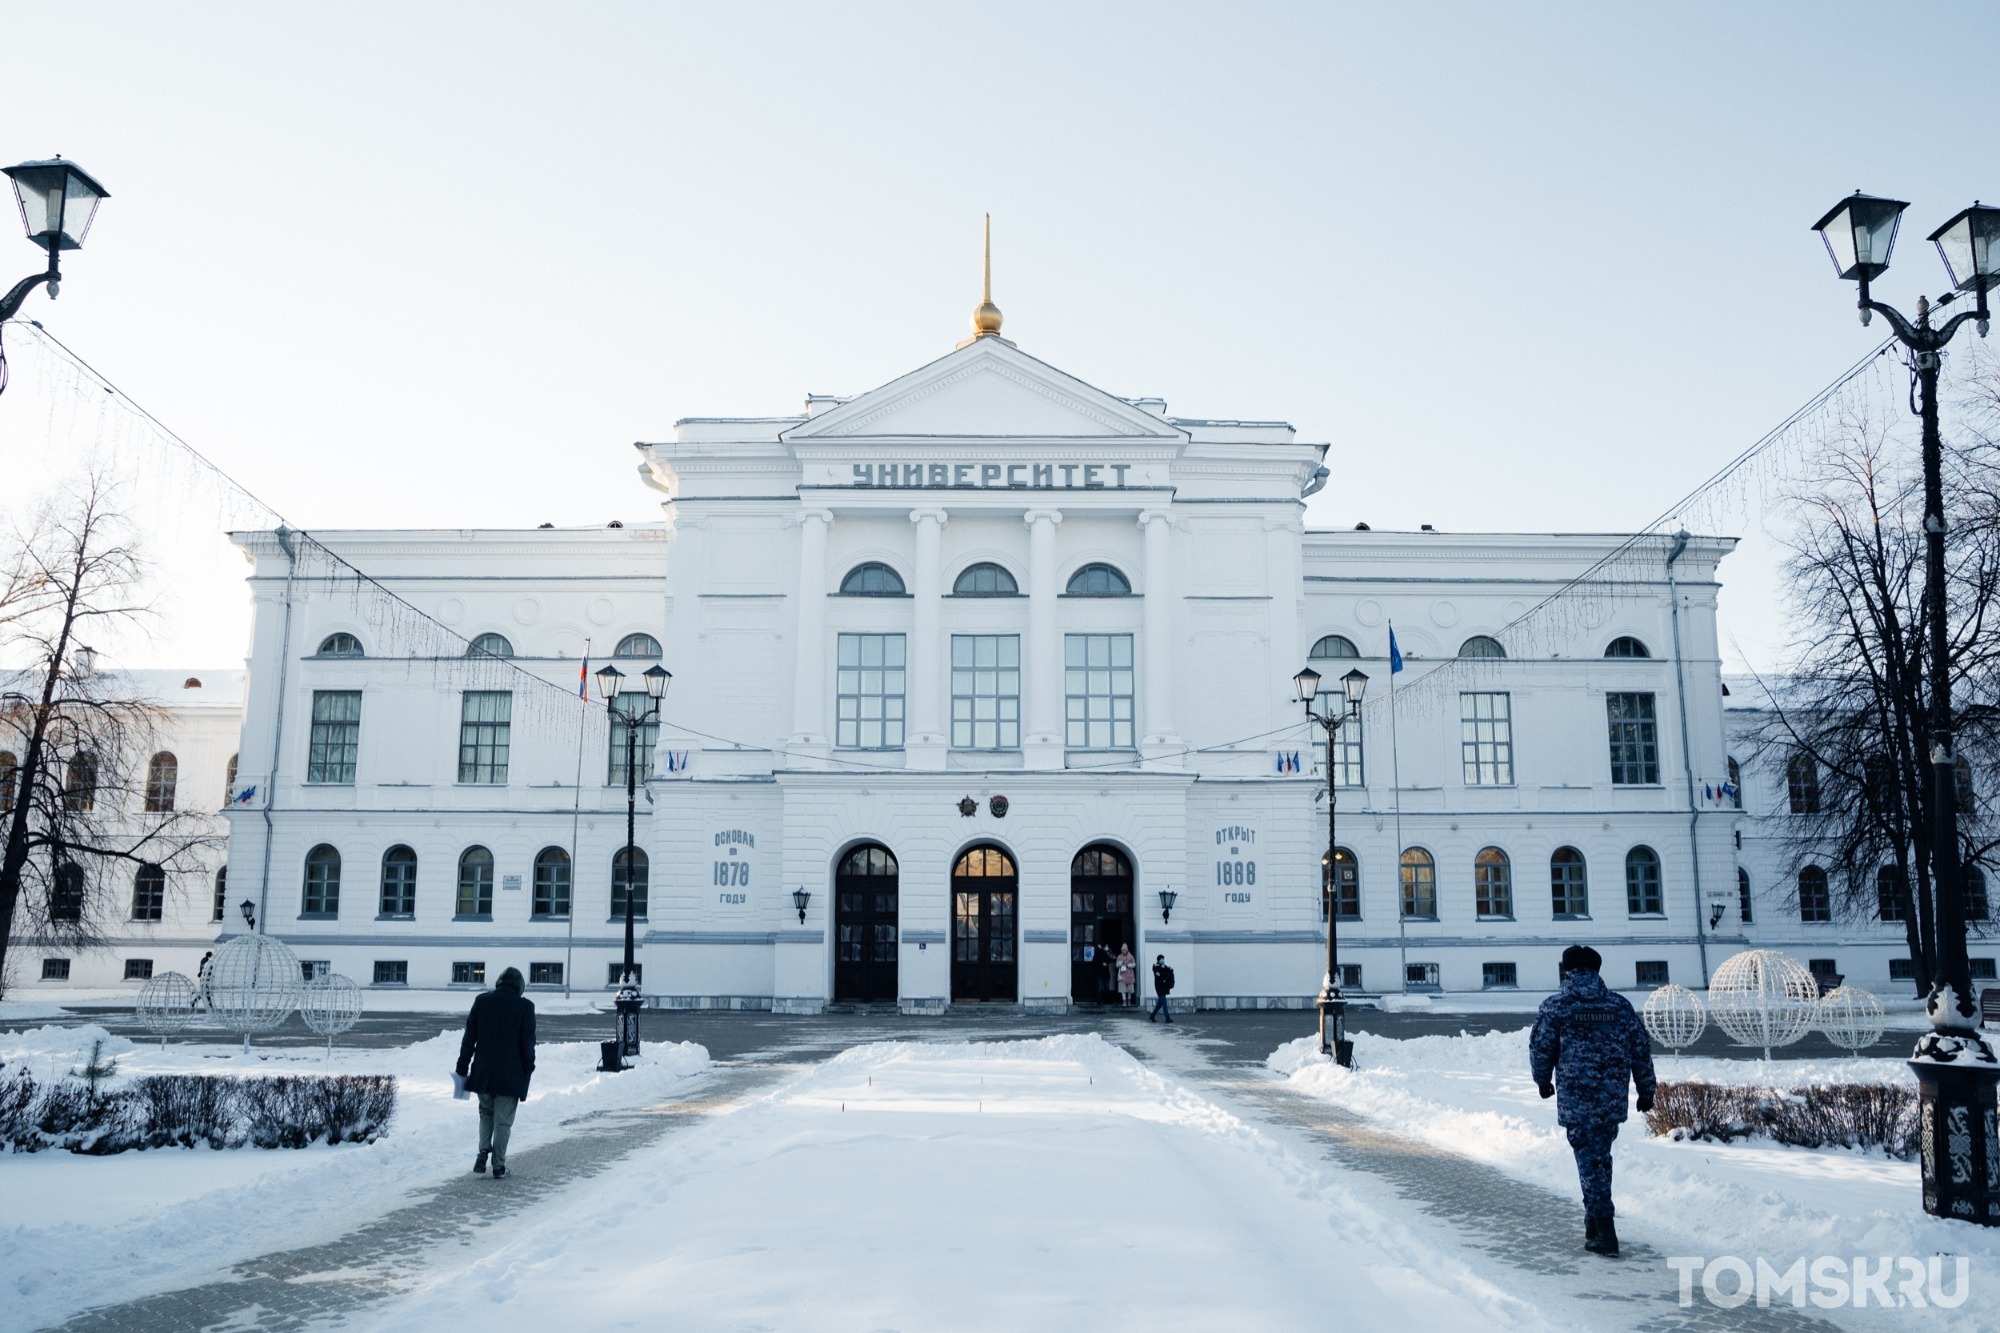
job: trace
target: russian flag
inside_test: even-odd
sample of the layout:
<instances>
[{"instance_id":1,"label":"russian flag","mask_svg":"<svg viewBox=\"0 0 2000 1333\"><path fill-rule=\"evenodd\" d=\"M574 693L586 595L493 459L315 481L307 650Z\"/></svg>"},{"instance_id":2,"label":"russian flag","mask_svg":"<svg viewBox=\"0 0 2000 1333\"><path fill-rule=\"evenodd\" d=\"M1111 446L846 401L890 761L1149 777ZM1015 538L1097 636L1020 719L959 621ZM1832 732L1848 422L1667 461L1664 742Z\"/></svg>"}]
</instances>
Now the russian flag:
<instances>
[{"instance_id":1,"label":"russian flag","mask_svg":"<svg viewBox=\"0 0 2000 1333\"><path fill-rule=\"evenodd\" d=\"M586 653L581 662L579 676L579 698L588 703L588 657Z\"/></svg>"}]
</instances>

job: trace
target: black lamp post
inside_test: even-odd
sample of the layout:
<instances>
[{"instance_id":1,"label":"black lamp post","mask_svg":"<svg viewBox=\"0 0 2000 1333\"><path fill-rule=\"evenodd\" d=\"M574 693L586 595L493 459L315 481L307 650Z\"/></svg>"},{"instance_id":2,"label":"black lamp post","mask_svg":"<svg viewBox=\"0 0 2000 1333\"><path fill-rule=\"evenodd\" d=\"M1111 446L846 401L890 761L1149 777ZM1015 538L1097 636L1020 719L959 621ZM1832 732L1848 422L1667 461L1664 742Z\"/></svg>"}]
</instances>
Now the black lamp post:
<instances>
[{"instance_id":1,"label":"black lamp post","mask_svg":"<svg viewBox=\"0 0 2000 1333\"><path fill-rule=\"evenodd\" d=\"M625 765L627 780L627 836L624 855L624 961L620 987L616 999L616 1034L613 1042L605 1043L600 1068L610 1073L625 1068L624 1060L637 1057L640 1048L638 1021L641 1004L635 961L635 917L633 885L635 854L637 733L648 723L656 722L671 674L657 664L641 673L649 703L643 712L620 710L616 705L625 677L615 666L607 665L595 674L609 711L622 718L625 731Z\"/></svg>"},{"instance_id":2,"label":"black lamp post","mask_svg":"<svg viewBox=\"0 0 2000 1333\"><path fill-rule=\"evenodd\" d=\"M1360 706L1369 678L1357 668L1349 671L1341 680L1343 695L1338 704L1331 695L1318 708L1320 674L1308 667L1294 676L1297 698L1302 704L1308 721L1321 727L1325 735L1328 819L1328 839L1323 890L1327 928L1326 974L1317 1003L1320 1019L1319 1031L1322 1054L1331 1054L1342 1067L1352 1066L1352 1041L1346 1038L1344 1026L1345 1003L1340 986L1340 973L1337 953L1338 875L1335 794L1337 787L1335 736L1342 726L1359 718Z\"/></svg>"},{"instance_id":3,"label":"black lamp post","mask_svg":"<svg viewBox=\"0 0 2000 1333\"><path fill-rule=\"evenodd\" d=\"M59 252L81 248L99 202L109 194L97 181L75 164L58 159L24 162L1 170L10 178L28 239L48 251L47 269L22 280L0 298L0 322L12 317L30 292L38 285L46 282L51 299L59 294Z\"/></svg>"},{"instance_id":4,"label":"black lamp post","mask_svg":"<svg viewBox=\"0 0 2000 1333\"><path fill-rule=\"evenodd\" d=\"M1988 289L2000 283L2000 209L1974 203L1931 234L1956 289L1974 294L1976 307L1933 327L1931 302L1919 296L1915 322L1869 296L1869 283L1887 269L1905 202L1855 193L1815 223L1841 278L1858 281L1861 322L1881 312L1906 348L1919 392L1926 543L1925 599L1929 657L1934 879L1938 958L1927 1010L1933 1028L1919 1039L1911 1062L1920 1084L1922 1172L1925 1211L1937 1215L2000 1226L2000 1162L1996 1162L1995 1119L2000 1063L1979 1032L1969 968L1955 786L1941 461L1937 394L1943 350L1962 325L1973 319L1982 338L1990 328Z\"/></svg>"},{"instance_id":5,"label":"black lamp post","mask_svg":"<svg viewBox=\"0 0 2000 1333\"><path fill-rule=\"evenodd\" d=\"M247 928L254 932L256 927L255 910L255 903L251 900L245 898L240 905L240 911L246 923Z\"/></svg>"}]
</instances>

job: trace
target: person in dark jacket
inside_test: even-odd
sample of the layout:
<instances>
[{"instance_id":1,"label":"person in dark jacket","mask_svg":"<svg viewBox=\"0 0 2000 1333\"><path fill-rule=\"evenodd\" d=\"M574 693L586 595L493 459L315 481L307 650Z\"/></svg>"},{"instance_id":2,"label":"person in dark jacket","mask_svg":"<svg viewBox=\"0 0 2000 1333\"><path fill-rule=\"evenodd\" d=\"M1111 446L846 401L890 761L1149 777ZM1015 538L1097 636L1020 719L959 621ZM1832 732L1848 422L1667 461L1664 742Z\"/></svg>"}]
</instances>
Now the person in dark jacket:
<instances>
[{"instance_id":1,"label":"person in dark jacket","mask_svg":"<svg viewBox=\"0 0 2000 1333\"><path fill-rule=\"evenodd\" d=\"M535 1067L535 1006L523 996L524 980L517 968L507 967L493 989L476 996L469 1013L455 1070L468 1091L478 1095L479 1135L474 1173L485 1174L490 1156L494 1179L506 1176L506 1151L519 1102L527 1097L530 1079Z\"/></svg>"},{"instance_id":2,"label":"person in dark jacket","mask_svg":"<svg viewBox=\"0 0 2000 1333\"><path fill-rule=\"evenodd\" d=\"M1614 1257L1619 1251L1613 1218L1611 1145L1628 1113L1627 1084L1636 1085L1638 1111L1651 1111L1656 1087L1649 1036L1629 1002L1607 988L1600 975L1601 956L1588 946L1571 946L1561 955L1562 990L1542 1003L1530 1040L1531 1073L1542 1098L1558 1097L1558 1122L1564 1126L1577 1163L1586 1216L1585 1249Z\"/></svg>"},{"instance_id":3,"label":"person in dark jacket","mask_svg":"<svg viewBox=\"0 0 2000 1333\"><path fill-rule=\"evenodd\" d=\"M1155 1005L1149 1016L1149 1022L1155 1021L1163 1014L1168 1025L1173 1023L1167 1001L1174 987L1175 981L1173 969L1167 965L1163 954L1157 956L1152 969L1152 974L1156 997Z\"/></svg>"}]
</instances>

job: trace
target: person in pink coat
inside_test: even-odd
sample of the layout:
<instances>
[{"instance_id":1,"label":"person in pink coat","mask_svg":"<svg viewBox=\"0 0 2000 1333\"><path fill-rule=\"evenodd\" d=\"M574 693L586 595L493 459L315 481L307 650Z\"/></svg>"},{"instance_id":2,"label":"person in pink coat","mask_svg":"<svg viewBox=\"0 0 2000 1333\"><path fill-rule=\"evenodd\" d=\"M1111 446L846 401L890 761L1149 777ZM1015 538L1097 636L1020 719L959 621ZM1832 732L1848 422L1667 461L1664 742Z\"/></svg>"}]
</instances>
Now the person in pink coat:
<instances>
[{"instance_id":1,"label":"person in pink coat","mask_svg":"<svg viewBox=\"0 0 2000 1333\"><path fill-rule=\"evenodd\" d=\"M1131 1007L1135 1005L1136 977L1136 959L1129 947L1129 943L1121 946L1116 959L1116 978L1122 1006Z\"/></svg>"}]
</instances>

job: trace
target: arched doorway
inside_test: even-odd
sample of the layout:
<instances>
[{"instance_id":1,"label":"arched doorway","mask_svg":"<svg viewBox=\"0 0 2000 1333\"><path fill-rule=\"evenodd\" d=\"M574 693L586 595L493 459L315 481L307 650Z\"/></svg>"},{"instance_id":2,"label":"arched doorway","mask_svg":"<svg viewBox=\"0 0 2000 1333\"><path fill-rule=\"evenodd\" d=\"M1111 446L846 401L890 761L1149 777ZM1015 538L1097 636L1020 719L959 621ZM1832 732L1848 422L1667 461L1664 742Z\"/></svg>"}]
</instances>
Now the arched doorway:
<instances>
[{"instance_id":1,"label":"arched doorway","mask_svg":"<svg viewBox=\"0 0 2000 1333\"><path fill-rule=\"evenodd\" d=\"M959 857L952 874L953 912L953 948L950 992L954 1002L1013 1002L1018 998L1016 933L1018 880L1015 864L1004 851L991 845L972 848Z\"/></svg>"},{"instance_id":2,"label":"arched doorway","mask_svg":"<svg viewBox=\"0 0 2000 1333\"><path fill-rule=\"evenodd\" d=\"M850 1001L895 1001L898 997L898 923L899 869L895 856L880 844L865 844L851 849L838 863L835 876L835 934L834 999Z\"/></svg>"},{"instance_id":3,"label":"arched doorway","mask_svg":"<svg viewBox=\"0 0 2000 1333\"><path fill-rule=\"evenodd\" d=\"M1072 1002L1100 1004L1117 1003L1116 978L1108 959L1115 958L1121 945L1138 946L1133 910L1133 869L1127 857L1115 847L1098 843L1081 850L1073 859L1070 874L1071 916Z\"/></svg>"}]
</instances>

